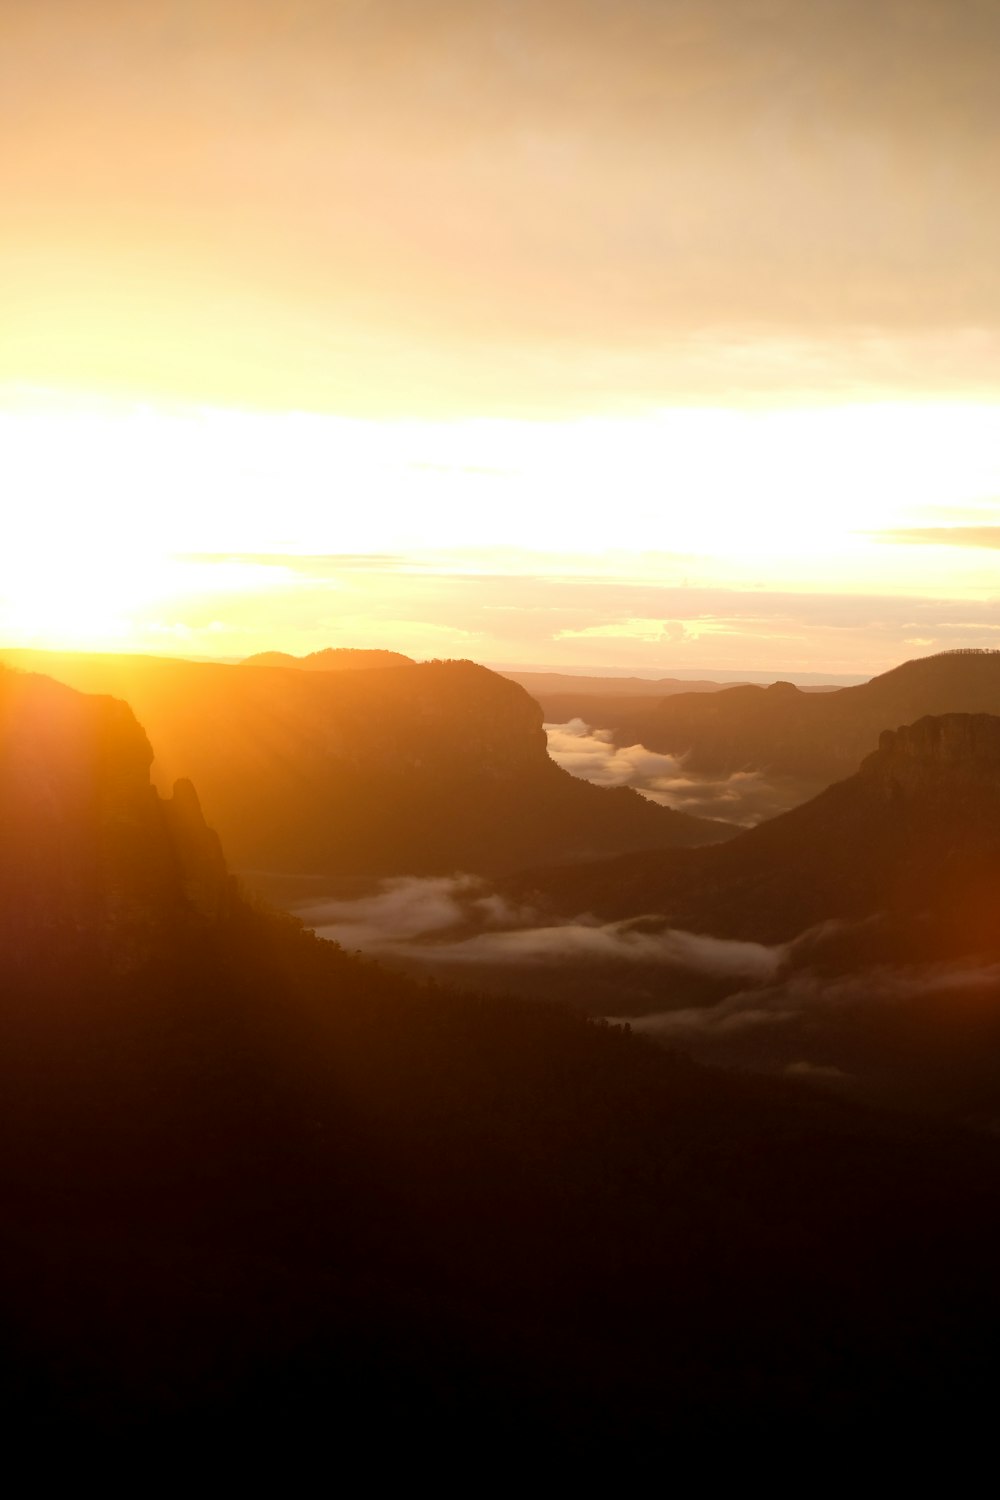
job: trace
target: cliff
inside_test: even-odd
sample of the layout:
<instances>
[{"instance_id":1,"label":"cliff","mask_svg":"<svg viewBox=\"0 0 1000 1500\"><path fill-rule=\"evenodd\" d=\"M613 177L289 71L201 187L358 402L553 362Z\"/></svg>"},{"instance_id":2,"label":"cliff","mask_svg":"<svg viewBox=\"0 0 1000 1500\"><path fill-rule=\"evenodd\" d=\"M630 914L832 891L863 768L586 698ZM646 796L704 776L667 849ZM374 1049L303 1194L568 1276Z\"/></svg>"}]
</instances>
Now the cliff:
<instances>
[{"instance_id":1,"label":"cliff","mask_svg":"<svg viewBox=\"0 0 1000 1500\"><path fill-rule=\"evenodd\" d=\"M128 706L109 697L87 697L50 680L0 668L0 940L8 955L36 956L52 946L113 955L115 966L126 968L142 961L180 924L215 919L226 902L229 882L217 837L206 827L193 787L179 784L172 798L161 798L150 783L152 748Z\"/></svg>"},{"instance_id":2,"label":"cliff","mask_svg":"<svg viewBox=\"0 0 1000 1500\"><path fill-rule=\"evenodd\" d=\"M588 911L613 919L656 913L678 928L770 943L786 942L809 928L832 919L855 921L882 914L921 919L944 952L992 952L1000 946L996 917L1000 875L1000 717L950 713L887 732L854 775L831 786L806 803L717 847L636 854L525 878L516 888L566 914Z\"/></svg>"},{"instance_id":3,"label":"cliff","mask_svg":"<svg viewBox=\"0 0 1000 1500\"><path fill-rule=\"evenodd\" d=\"M957 714L926 716L913 724L881 733L878 750L861 762L860 774L881 782L887 794L916 798L944 794L953 797L968 789L981 798L991 799L1000 769L1000 718L990 714Z\"/></svg>"},{"instance_id":4,"label":"cliff","mask_svg":"<svg viewBox=\"0 0 1000 1500\"><path fill-rule=\"evenodd\" d=\"M11 652L8 661L43 670L83 691L115 694L129 701L157 748L156 777L161 783L187 777L197 786L210 824L218 830L235 869L337 875L507 871L551 859L581 858L633 849L710 842L729 836L728 826L669 811L626 789L603 789L575 779L554 764L547 753L540 706L518 685L470 661L431 662L346 671L305 671L126 656L85 656Z\"/></svg>"}]
</instances>

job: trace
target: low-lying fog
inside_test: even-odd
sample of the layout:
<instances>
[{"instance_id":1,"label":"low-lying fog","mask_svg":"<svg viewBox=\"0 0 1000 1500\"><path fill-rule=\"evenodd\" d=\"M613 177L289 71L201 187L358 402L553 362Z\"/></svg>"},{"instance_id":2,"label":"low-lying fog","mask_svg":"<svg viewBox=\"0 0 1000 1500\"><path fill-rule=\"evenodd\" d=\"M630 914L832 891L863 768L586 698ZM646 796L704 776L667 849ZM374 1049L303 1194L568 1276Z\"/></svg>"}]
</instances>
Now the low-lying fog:
<instances>
[{"instance_id":1,"label":"low-lying fog","mask_svg":"<svg viewBox=\"0 0 1000 1500\"><path fill-rule=\"evenodd\" d=\"M827 922L780 946L737 941L672 928L655 914L606 923L585 912L564 921L513 903L481 877L461 873L450 877L399 877L298 900L293 911L320 936L421 976L474 989L547 999L619 1021L708 1062L813 1078L825 1086L883 1097L889 1088L904 1103L910 1067L914 1088L928 1089L924 1070L942 1067L935 1015L947 1007L953 1046L993 1011L988 998L1000 991L1000 963L920 961L919 946L902 945L878 918L859 923ZM911 953L912 961L898 962L898 952Z\"/></svg>"},{"instance_id":2,"label":"low-lying fog","mask_svg":"<svg viewBox=\"0 0 1000 1500\"><path fill-rule=\"evenodd\" d=\"M695 773L685 766L686 757L652 751L639 744L617 748L612 742L612 730L592 727L578 717L562 724L545 724L550 757L570 774L603 786L629 786L651 800L679 811L749 827L788 810L815 793L816 787L791 777L768 777L759 770L745 769L724 777Z\"/></svg>"}]
</instances>

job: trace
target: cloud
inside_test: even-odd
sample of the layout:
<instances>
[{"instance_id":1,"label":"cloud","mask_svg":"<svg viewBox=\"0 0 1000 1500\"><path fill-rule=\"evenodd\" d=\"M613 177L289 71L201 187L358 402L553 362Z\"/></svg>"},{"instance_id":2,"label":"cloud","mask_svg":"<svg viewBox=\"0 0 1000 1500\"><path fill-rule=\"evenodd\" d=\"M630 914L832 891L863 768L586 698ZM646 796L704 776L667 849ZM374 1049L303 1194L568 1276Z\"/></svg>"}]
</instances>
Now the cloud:
<instances>
[{"instance_id":1,"label":"cloud","mask_svg":"<svg viewBox=\"0 0 1000 1500\"><path fill-rule=\"evenodd\" d=\"M553 640L606 639L622 639L661 643L669 643L686 640L687 634L684 623L653 618L632 617L624 619L600 623L576 629L562 629L554 633Z\"/></svg>"},{"instance_id":2,"label":"cloud","mask_svg":"<svg viewBox=\"0 0 1000 1500\"><path fill-rule=\"evenodd\" d=\"M738 991L717 1004L660 1012L632 1020L633 1028L659 1037L692 1041L700 1037L728 1037L740 1032L762 1028L775 1028L826 1012L885 1004L902 1004L913 1000L993 991L1000 987L1000 964L944 963L892 967L880 965L833 977L808 970L791 973L777 983ZM796 948L801 948L812 934L804 934L784 950L793 959Z\"/></svg>"},{"instance_id":3,"label":"cloud","mask_svg":"<svg viewBox=\"0 0 1000 1500\"><path fill-rule=\"evenodd\" d=\"M649 799L678 810L748 826L785 811L801 802L816 789L792 778L768 778L760 771L740 771L724 777L697 775L685 769L685 757L650 751L640 744L616 748L611 742L612 730L592 729L582 719L576 718L563 724L546 724L549 754L556 763L573 775L604 786L631 786Z\"/></svg>"},{"instance_id":4,"label":"cloud","mask_svg":"<svg viewBox=\"0 0 1000 1500\"><path fill-rule=\"evenodd\" d=\"M719 617L704 615L685 619L665 619L634 617L606 622L578 629L562 629L554 634L553 640L622 640L671 645L696 642L705 637L782 641L790 639L786 630L770 631L761 628L760 616L735 616Z\"/></svg>"},{"instance_id":5,"label":"cloud","mask_svg":"<svg viewBox=\"0 0 1000 1500\"><path fill-rule=\"evenodd\" d=\"M147 0L133 24L119 0L6 5L0 91L17 151L5 153L0 180L8 221L3 268L20 290L10 309L9 363L20 378L189 391L226 404L491 408L631 404L699 393L915 385L935 390L995 384L1000 216L995 196L997 9L981 0L913 0L906 6L842 0L835 7L784 0L631 0L583 5L577 0L436 0L275 6L271 0ZM176 232L168 244L147 199L150 164Z\"/></svg>"},{"instance_id":6,"label":"cloud","mask_svg":"<svg viewBox=\"0 0 1000 1500\"><path fill-rule=\"evenodd\" d=\"M433 944L432 950L405 947L401 950L409 957L432 954L435 959L458 964L558 964L582 961L661 965L716 977L762 980L774 976L782 962L783 950L754 943L725 940L664 927L654 931L639 925L649 919L633 919L612 923L600 923L591 918L583 917L565 923L478 934L455 942Z\"/></svg>"},{"instance_id":7,"label":"cloud","mask_svg":"<svg viewBox=\"0 0 1000 1500\"><path fill-rule=\"evenodd\" d=\"M734 981L763 983L777 976L787 950L749 942L733 941L669 928L657 917L642 917L604 924L586 913L564 922L539 924L531 908L513 906L477 876L458 874L447 877L399 877L383 880L374 891L354 899L332 898L301 905L295 913L321 936L348 947L387 957L461 965L491 964L570 964L578 961L660 965Z\"/></svg>"},{"instance_id":8,"label":"cloud","mask_svg":"<svg viewBox=\"0 0 1000 1500\"><path fill-rule=\"evenodd\" d=\"M354 899L329 898L297 907L296 914L320 936L337 942L347 949L376 952L420 938L467 926L471 922L486 926L514 923L530 915L509 905L479 877L461 874L445 877L395 877L381 881L373 893Z\"/></svg>"},{"instance_id":9,"label":"cloud","mask_svg":"<svg viewBox=\"0 0 1000 1500\"><path fill-rule=\"evenodd\" d=\"M801 1059L787 1065L784 1071L788 1076L835 1080L841 1080L848 1076L843 1070L834 1066L815 1064L805 1059Z\"/></svg>"},{"instance_id":10,"label":"cloud","mask_svg":"<svg viewBox=\"0 0 1000 1500\"><path fill-rule=\"evenodd\" d=\"M1000 526L984 526L964 525L960 526L940 526L891 530L873 534L877 540L893 544L941 546L993 550L1000 550Z\"/></svg>"}]
</instances>

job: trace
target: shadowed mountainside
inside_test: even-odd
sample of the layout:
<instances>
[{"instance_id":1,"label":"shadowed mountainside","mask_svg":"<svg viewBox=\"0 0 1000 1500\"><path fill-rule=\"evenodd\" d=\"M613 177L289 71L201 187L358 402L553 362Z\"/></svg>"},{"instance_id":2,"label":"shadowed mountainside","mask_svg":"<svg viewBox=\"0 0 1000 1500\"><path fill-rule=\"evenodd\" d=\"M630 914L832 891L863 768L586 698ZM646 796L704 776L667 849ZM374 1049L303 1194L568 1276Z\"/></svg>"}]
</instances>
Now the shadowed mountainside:
<instances>
[{"instance_id":1,"label":"shadowed mountainside","mask_svg":"<svg viewBox=\"0 0 1000 1500\"><path fill-rule=\"evenodd\" d=\"M601 789L577 780L556 766L547 755L540 709L522 688L470 662L436 662L333 672L181 661L150 657L3 652L0 659L52 675L85 692L111 693L128 701L157 748L156 770L170 780L184 776L196 783L209 821L219 832L232 862L238 869L338 875L510 870L552 858L580 858L630 849L713 842L731 834L728 826L660 808L629 789Z\"/></svg>"},{"instance_id":2,"label":"shadowed mountainside","mask_svg":"<svg viewBox=\"0 0 1000 1500\"><path fill-rule=\"evenodd\" d=\"M955 951L989 950L997 946L996 914L1000 888L1000 718L984 714L950 714L882 733L878 749L865 759L856 774L827 788L809 802L742 834L719 848L632 855L517 879L510 887L565 912L591 911L607 919L660 913L674 926L724 937L771 943L785 942L818 923L834 919L857 920L882 912L932 915L942 942Z\"/></svg>"},{"instance_id":3,"label":"shadowed mountainside","mask_svg":"<svg viewBox=\"0 0 1000 1500\"><path fill-rule=\"evenodd\" d=\"M418 910L417 892L387 892L352 919L370 924L373 951L409 972L461 980L487 989L556 1001L589 1014L628 1017L655 1037L714 1065L806 1076L855 1099L1000 1130L1000 717L947 714L888 732L856 773L805 804L715 849L664 851L523 874L497 884L489 905L480 891L451 893L456 917L451 929L432 928L415 942L412 925L392 926ZM352 907L318 904L321 921L350 930Z\"/></svg>"},{"instance_id":4,"label":"shadowed mountainside","mask_svg":"<svg viewBox=\"0 0 1000 1500\"><path fill-rule=\"evenodd\" d=\"M958 651L909 661L865 683L826 693L804 692L790 683L778 682L767 687L739 686L711 694L678 694L604 727L613 728L616 745L642 744L646 749L685 756L688 770L727 774L752 767L774 774L827 782L850 773L864 755L875 749L881 731L927 716L951 713L1000 713L1000 651Z\"/></svg>"},{"instance_id":5,"label":"shadowed mountainside","mask_svg":"<svg viewBox=\"0 0 1000 1500\"><path fill-rule=\"evenodd\" d=\"M844 1444L895 1440L921 1418L940 1431L975 1430L993 1403L982 1373L996 1348L999 1160L993 1142L902 1127L782 1084L727 1077L663 1054L636 1037L552 1009L420 987L353 958L233 896L206 916L176 878L147 883L173 842L144 771L149 752L126 708L107 700L74 702L64 688L4 674L0 806L23 806L19 837L47 852L53 828L64 827L76 852L72 918L96 962L56 949L48 966L23 966L32 938L11 926L0 945L0 1191L9 1213L0 1259L1 1378L10 1449L58 1431L63 1440L114 1441L116 1453L224 1454L228 1465L318 1451L371 1455L388 1432L407 1454L438 1452L443 1429L455 1462L500 1442L513 1459L548 1443L561 1460L643 1444L703 1444L724 1414L728 1433L749 1439L778 1420ZM119 901L165 916L170 940L123 967L103 920L109 872ZM58 909L66 896L62 870L45 853L32 876L42 902ZM117 857L120 829L127 829L128 860Z\"/></svg>"},{"instance_id":6,"label":"shadowed mountainside","mask_svg":"<svg viewBox=\"0 0 1000 1500\"><path fill-rule=\"evenodd\" d=\"M149 782L152 748L128 707L114 699L83 696L49 679L0 668L0 944L28 964L48 963L55 955L108 956L118 968L139 965L185 921L215 918L232 895L218 839L205 824L191 782L178 781L170 799L161 798Z\"/></svg>"}]
</instances>

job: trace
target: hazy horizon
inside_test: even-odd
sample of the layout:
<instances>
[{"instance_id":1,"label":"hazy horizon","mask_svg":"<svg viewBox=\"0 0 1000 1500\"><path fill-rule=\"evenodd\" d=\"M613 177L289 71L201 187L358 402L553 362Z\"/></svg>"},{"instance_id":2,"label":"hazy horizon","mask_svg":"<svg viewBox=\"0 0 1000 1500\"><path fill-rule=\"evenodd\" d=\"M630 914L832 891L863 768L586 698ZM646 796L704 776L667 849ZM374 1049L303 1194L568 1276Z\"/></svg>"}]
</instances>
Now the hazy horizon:
<instances>
[{"instance_id":1,"label":"hazy horizon","mask_svg":"<svg viewBox=\"0 0 1000 1500\"><path fill-rule=\"evenodd\" d=\"M973 0L916 0L905 7L736 0L361 3L153 0L138 11L111 0L80 6L6 1L1 127L18 148L3 155L0 266L7 291L0 348L0 462L8 507L0 566L0 636L13 646L163 651L222 657L340 645L599 670L870 674L916 654L992 642L1000 629L994 559L1000 540L1000 325L996 67L1000 15Z\"/></svg>"}]
</instances>

